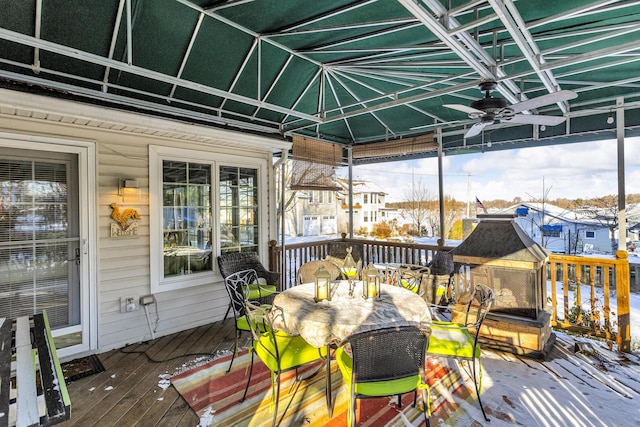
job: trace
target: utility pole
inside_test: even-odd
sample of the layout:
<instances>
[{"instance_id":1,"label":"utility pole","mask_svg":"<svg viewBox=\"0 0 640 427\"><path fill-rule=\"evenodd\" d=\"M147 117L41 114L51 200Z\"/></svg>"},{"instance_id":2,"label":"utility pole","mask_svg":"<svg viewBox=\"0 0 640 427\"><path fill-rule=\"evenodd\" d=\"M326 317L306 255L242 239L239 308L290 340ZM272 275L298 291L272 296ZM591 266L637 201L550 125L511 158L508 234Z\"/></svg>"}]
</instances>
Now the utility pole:
<instances>
[{"instance_id":1,"label":"utility pole","mask_svg":"<svg viewBox=\"0 0 640 427\"><path fill-rule=\"evenodd\" d=\"M545 246L544 241L544 235L545 215L545 203L546 199L545 186L545 180L544 175L542 181L543 186L542 205L542 214L541 239L541 243L543 247Z\"/></svg>"},{"instance_id":2,"label":"utility pole","mask_svg":"<svg viewBox=\"0 0 640 427\"><path fill-rule=\"evenodd\" d=\"M553 186L546 188L545 183L545 178L543 175L542 183L543 189L542 194L542 198L538 199L534 197L530 194L526 193L531 199L533 201L541 200L541 222L539 226L541 233L541 237L540 242L541 246L546 247L544 239L544 232L546 204L546 200L548 195L550 191ZM532 217L532 227L534 220Z\"/></svg>"},{"instance_id":3,"label":"utility pole","mask_svg":"<svg viewBox=\"0 0 640 427\"><path fill-rule=\"evenodd\" d=\"M471 175L472 174L468 173L468 177L467 196L467 204L466 217L469 218L470 216L470 195L471 179Z\"/></svg>"}]
</instances>

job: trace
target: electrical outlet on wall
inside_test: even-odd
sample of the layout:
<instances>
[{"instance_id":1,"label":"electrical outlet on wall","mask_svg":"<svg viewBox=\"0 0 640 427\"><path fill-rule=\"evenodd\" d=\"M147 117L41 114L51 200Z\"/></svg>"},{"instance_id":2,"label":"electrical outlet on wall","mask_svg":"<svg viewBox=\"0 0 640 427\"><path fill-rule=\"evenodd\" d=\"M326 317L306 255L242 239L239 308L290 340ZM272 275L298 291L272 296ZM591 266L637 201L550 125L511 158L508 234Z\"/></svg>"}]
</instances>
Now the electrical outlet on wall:
<instances>
[{"instance_id":1,"label":"electrical outlet on wall","mask_svg":"<svg viewBox=\"0 0 640 427\"><path fill-rule=\"evenodd\" d=\"M126 313L135 311L139 310L139 300L138 296L129 296L125 297L121 297L121 313Z\"/></svg>"}]
</instances>

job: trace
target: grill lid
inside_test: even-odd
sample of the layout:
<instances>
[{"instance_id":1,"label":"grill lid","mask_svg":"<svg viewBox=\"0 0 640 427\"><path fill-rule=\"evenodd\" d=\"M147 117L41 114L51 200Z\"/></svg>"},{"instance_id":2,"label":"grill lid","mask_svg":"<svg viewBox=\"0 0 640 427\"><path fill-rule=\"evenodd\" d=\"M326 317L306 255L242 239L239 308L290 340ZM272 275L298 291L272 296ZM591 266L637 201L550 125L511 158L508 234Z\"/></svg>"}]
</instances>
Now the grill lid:
<instances>
[{"instance_id":1,"label":"grill lid","mask_svg":"<svg viewBox=\"0 0 640 427\"><path fill-rule=\"evenodd\" d=\"M529 237L518 225L514 220L496 219L485 219L480 222L469 236L459 245L450 251L452 255L456 256L529 262L540 262L545 261L549 255L548 251Z\"/></svg>"}]
</instances>

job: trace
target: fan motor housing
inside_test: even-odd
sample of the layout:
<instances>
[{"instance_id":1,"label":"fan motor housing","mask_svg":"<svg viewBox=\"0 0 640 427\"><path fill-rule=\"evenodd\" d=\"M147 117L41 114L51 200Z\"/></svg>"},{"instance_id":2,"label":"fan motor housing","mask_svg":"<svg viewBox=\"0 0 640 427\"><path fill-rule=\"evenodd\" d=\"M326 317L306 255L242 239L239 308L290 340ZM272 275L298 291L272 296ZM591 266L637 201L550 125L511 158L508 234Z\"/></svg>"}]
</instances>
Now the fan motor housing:
<instances>
[{"instance_id":1,"label":"fan motor housing","mask_svg":"<svg viewBox=\"0 0 640 427\"><path fill-rule=\"evenodd\" d=\"M487 97L489 98L483 98L475 101L471 103L470 107L479 110L486 112L495 112L500 110L506 108L508 104L506 100L502 98L493 98Z\"/></svg>"}]
</instances>

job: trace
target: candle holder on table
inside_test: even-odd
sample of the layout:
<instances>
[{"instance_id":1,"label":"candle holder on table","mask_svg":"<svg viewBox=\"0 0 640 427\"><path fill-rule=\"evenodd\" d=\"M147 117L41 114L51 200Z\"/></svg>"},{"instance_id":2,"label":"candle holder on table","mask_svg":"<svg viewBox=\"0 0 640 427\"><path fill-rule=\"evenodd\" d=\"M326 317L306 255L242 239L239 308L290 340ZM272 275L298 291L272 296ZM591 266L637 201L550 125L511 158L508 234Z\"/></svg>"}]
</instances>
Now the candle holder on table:
<instances>
[{"instance_id":1,"label":"candle holder on table","mask_svg":"<svg viewBox=\"0 0 640 427\"><path fill-rule=\"evenodd\" d=\"M363 298L368 299L379 298L381 294L380 283L380 274L377 268L373 264L369 264L364 275L363 286Z\"/></svg>"},{"instance_id":2,"label":"candle holder on table","mask_svg":"<svg viewBox=\"0 0 640 427\"><path fill-rule=\"evenodd\" d=\"M318 302L326 300L331 300L330 283L331 285L331 275L327 269L323 265L314 273L315 283L315 301Z\"/></svg>"},{"instance_id":3,"label":"candle holder on table","mask_svg":"<svg viewBox=\"0 0 640 427\"><path fill-rule=\"evenodd\" d=\"M357 277L357 265L352 256L352 246L345 249L347 253L344 259L343 264L341 268L341 272L348 282L349 286L349 296L353 298L354 282Z\"/></svg>"}]
</instances>

